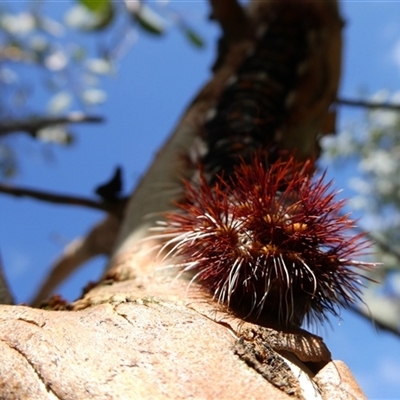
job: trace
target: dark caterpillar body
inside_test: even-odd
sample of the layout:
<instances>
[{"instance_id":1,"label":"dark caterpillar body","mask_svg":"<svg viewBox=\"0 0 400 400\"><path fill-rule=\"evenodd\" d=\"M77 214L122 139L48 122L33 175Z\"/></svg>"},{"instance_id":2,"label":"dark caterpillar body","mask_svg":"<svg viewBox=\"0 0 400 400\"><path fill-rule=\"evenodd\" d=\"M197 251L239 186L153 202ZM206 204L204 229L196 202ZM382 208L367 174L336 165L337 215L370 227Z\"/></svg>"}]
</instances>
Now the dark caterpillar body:
<instances>
[{"instance_id":1,"label":"dark caterpillar body","mask_svg":"<svg viewBox=\"0 0 400 400\"><path fill-rule=\"evenodd\" d=\"M253 159L255 152L264 152L268 164L273 163L279 157L276 134L286 115L298 79L302 64L306 62L309 51L309 29L314 23L314 18L296 15L293 11L286 11L282 8L280 13L270 17L267 28L260 38L252 54L245 60L231 83L228 83L220 98L213 117L204 126L203 139L207 148L207 152L200 160L206 174L210 174L213 182L215 175L223 171L225 176L231 176L235 165L238 165L240 158L248 164Z\"/></svg>"}]
</instances>

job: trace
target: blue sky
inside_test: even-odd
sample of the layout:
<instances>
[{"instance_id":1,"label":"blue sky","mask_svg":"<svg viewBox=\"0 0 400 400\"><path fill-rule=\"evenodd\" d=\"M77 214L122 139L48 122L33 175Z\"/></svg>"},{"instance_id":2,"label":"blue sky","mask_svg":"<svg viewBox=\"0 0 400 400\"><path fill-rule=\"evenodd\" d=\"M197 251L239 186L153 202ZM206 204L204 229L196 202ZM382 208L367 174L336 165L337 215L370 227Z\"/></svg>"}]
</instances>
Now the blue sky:
<instances>
[{"instance_id":1,"label":"blue sky","mask_svg":"<svg viewBox=\"0 0 400 400\"><path fill-rule=\"evenodd\" d=\"M204 1L171 1L172 6L186 16L206 40L207 46L203 51L191 47L177 29L171 29L165 37L158 39L141 34L136 44L121 63L117 75L105 81L103 86L108 96L106 104L100 110L107 120L104 125L76 127L77 143L71 148L61 148L51 145L39 146L24 136L14 136L13 141L19 155L21 172L12 184L41 188L47 190L92 197L94 187L108 178L116 165L122 165L124 170L125 193L129 194L151 161L157 150L172 130L195 93L207 80L215 51L215 39L218 34L218 27L205 21L207 7ZM18 302L27 302L67 242L83 234L103 216L100 212L80 208L51 205L31 200L0 196L0 215L2 223L0 231L1 256L10 282ZM352 97L365 90L372 94L383 88L393 91L400 90L400 2L347 1L342 3L342 12L345 18L345 48L341 93L343 97ZM332 318L331 324L318 331L325 339L335 358L345 360L370 399L400 399L400 340L389 334L378 332L368 323L344 310L341 320ZM79 296L81 289L88 281L98 279L106 260L99 259L83 267L58 289L61 294L71 300ZM332 168L330 173L339 188L346 184L348 172L344 169L336 170ZM360 112L340 109L340 124L363 117ZM43 153L53 155L46 158Z\"/></svg>"}]
</instances>

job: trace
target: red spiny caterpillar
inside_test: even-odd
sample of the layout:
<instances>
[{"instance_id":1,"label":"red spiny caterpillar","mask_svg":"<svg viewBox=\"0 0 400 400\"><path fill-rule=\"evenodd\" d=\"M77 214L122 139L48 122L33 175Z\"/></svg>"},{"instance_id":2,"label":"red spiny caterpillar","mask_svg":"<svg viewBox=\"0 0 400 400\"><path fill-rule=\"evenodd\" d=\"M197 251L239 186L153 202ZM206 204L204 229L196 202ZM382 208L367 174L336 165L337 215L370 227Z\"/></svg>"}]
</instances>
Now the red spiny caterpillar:
<instances>
[{"instance_id":1,"label":"red spiny caterpillar","mask_svg":"<svg viewBox=\"0 0 400 400\"><path fill-rule=\"evenodd\" d=\"M166 260L181 273L189 273L191 278L210 290L216 300L226 305L241 316L262 319L285 326L299 326L305 321L325 320L329 311L338 315L340 305L349 305L359 298L360 277L359 270L368 269L370 264L352 260L368 246L360 234L350 238L346 232L355 225L348 216L341 216L342 201L337 201L328 184L321 178L310 177L313 169L312 163L298 164L287 156L283 162L282 155L286 154L282 139L299 82L312 52L316 31L324 29L312 2L283 2L272 3L261 20L266 28L259 36L253 52L246 58L215 101L215 109L211 110L190 156L191 166L201 165L200 173L195 172L186 184L185 195L176 212L165 214L165 221L156 228L164 242L162 249Z\"/></svg>"},{"instance_id":2,"label":"red spiny caterpillar","mask_svg":"<svg viewBox=\"0 0 400 400\"><path fill-rule=\"evenodd\" d=\"M355 225L348 215L341 215L343 201L336 199L329 183L324 183L324 176L317 178L310 177L311 162L301 165L291 160L278 162L266 169L258 157L251 165L240 164L229 178L217 177L215 184L209 185L201 174L200 184L186 183L186 201L178 205L180 210L166 214L166 220L158 229L167 240L163 248L172 266L183 272L189 272L192 278L210 290L218 301L243 316L264 319L286 326L299 326L302 322L325 321L328 312L337 315L341 305L348 306L359 299L360 275L358 270L368 270L373 264L352 260L368 246L361 234L351 237L346 234Z\"/></svg>"}]
</instances>

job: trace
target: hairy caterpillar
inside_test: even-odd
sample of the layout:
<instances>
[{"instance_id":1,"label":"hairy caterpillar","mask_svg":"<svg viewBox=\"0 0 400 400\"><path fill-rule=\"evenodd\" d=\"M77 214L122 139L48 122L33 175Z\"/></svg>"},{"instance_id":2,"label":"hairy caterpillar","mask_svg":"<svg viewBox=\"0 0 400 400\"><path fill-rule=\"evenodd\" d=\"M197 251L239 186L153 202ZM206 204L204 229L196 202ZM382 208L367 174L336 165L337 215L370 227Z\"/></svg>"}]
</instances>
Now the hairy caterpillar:
<instances>
[{"instance_id":1,"label":"hairy caterpillar","mask_svg":"<svg viewBox=\"0 0 400 400\"><path fill-rule=\"evenodd\" d=\"M372 264L353 260L369 244L359 235L348 237L347 232L355 225L348 216L340 216L343 201L337 201L322 177L312 180L313 162L297 163L281 144L283 131L293 105L296 101L296 86L307 65L307 61L312 51L313 31L320 28L319 14L310 12L309 4L302 2L298 4L281 2L272 7L266 21L266 28L260 36L253 53L244 60L236 75L229 80L215 108L210 111L199 138L201 151L193 152L191 160L194 166L200 165L200 171L186 182L185 199L178 204L179 211L165 214L165 219L157 229L166 240L162 248L172 267L191 274L191 279L199 282L209 289L218 301L227 305L241 316L267 320L287 327L300 325L305 321L324 321L329 311L337 316L339 305L347 306L359 299L360 275L358 271L370 268Z\"/></svg>"},{"instance_id":2,"label":"hairy caterpillar","mask_svg":"<svg viewBox=\"0 0 400 400\"><path fill-rule=\"evenodd\" d=\"M174 266L185 272L190 272L194 279L210 289L218 301L228 305L242 316L260 318L288 326L299 326L304 321L324 320L328 311L338 316L338 305L348 306L359 299L360 276L354 268L369 269L372 264L352 260L369 244L362 240L362 234L350 237L346 233L355 225L349 217L339 214L344 202L335 199L335 194L330 191L331 184L323 182L323 176L313 181L309 174L312 166L309 162L301 168L292 160L276 162L267 170L258 158L250 165L243 164L236 168L229 179L220 178L211 186L201 175L201 183L195 185L188 183L186 187L186 202L179 205L181 211L166 214L166 224L160 229L169 238L164 247L175 262Z\"/></svg>"}]
</instances>

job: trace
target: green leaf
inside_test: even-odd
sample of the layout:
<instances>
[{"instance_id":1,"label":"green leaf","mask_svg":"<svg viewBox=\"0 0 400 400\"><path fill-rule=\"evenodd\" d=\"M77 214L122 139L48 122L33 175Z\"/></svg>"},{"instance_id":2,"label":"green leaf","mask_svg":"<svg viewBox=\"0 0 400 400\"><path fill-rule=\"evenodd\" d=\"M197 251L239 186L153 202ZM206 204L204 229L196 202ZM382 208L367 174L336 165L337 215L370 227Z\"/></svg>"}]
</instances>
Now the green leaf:
<instances>
[{"instance_id":1,"label":"green leaf","mask_svg":"<svg viewBox=\"0 0 400 400\"><path fill-rule=\"evenodd\" d=\"M38 130L35 137L39 140L43 142L52 143L56 143L56 144L68 146L74 143L74 137L67 129L64 125L55 125L49 127Z\"/></svg>"},{"instance_id":2,"label":"green leaf","mask_svg":"<svg viewBox=\"0 0 400 400\"><path fill-rule=\"evenodd\" d=\"M106 100L107 96L106 92L102 90L94 88L90 88L83 91L81 95L81 98L84 103L88 105L97 105L102 103Z\"/></svg>"},{"instance_id":3,"label":"green leaf","mask_svg":"<svg viewBox=\"0 0 400 400\"><path fill-rule=\"evenodd\" d=\"M111 8L111 4L110 0L77 0L85 7L92 12L97 13L102 13Z\"/></svg>"},{"instance_id":4,"label":"green leaf","mask_svg":"<svg viewBox=\"0 0 400 400\"><path fill-rule=\"evenodd\" d=\"M132 2L127 2L127 8L134 21L138 23L142 29L151 34L156 35L162 35L165 30L165 24L163 19L154 11L146 5L142 3Z\"/></svg>"},{"instance_id":5,"label":"green leaf","mask_svg":"<svg viewBox=\"0 0 400 400\"><path fill-rule=\"evenodd\" d=\"M90 10L87 6L82 4L83 0L79 0L81 4L77 4L68 11L65 17L65 21L67 25L73 28L88 32L93 31L99 31L104 29L108 27L114 19L115 14L112 2L108 0L103 3L104 8L100 9L100 8L96 11Z\"/></svg>"},{"instance_id":6,"label":"green leaf","mask_svg":"<svg viewBox=\"0 0 400 400\"><path fill-rule=\"evenodd\" d=\"M112 73L113 69L113 65L110 59L102 58L93 58L86 61L86 68L92 73L98 75L109 75Z\"/></svg>"},{"instance_id":7,"label":"green leaf","mask_svg":"<svg viewBox=\"0 0 400 400\"><path fill-rule=\"evenodd\" d=\"M191 28L186 25L181 25L181 28L185 36L186 36L190 43L199 48L203 48L205 45L205 43L201 36L198 34Z\"/></svg>"},{"instance_id":8,"label":"green leaf","mask_svg":"<svg viewBox=\"0 0 400 400\"><path fill-rule=\"evenodd\" d=\"M72 94L69 91L65 90L58 93L52 97L48 103L47 108L49 113L52 114L58 114L68 109L71 104L73 100Z\"/></svg>"},{"instance_id":9,"label":"green leaf","mask_svg":"<svg viewBox=\"0 0 400 400\"><path fill-rule=\"evenodd\" d=\"M104 11L106 12L101 13L101 17L98 19L97 24L95 24L92 30L98 31L102 30L106 28L110 25L113 20L115 15L114 10L110 2L110 6L109 8Z\"/></svg>"}]
</instances>

